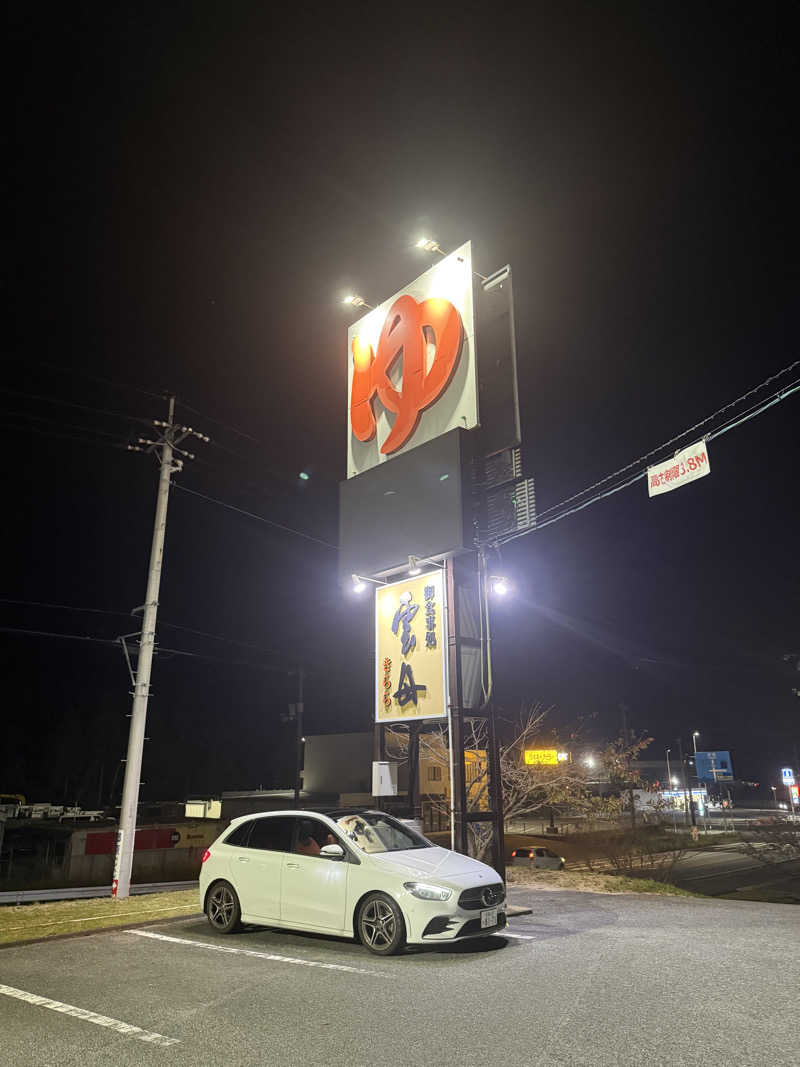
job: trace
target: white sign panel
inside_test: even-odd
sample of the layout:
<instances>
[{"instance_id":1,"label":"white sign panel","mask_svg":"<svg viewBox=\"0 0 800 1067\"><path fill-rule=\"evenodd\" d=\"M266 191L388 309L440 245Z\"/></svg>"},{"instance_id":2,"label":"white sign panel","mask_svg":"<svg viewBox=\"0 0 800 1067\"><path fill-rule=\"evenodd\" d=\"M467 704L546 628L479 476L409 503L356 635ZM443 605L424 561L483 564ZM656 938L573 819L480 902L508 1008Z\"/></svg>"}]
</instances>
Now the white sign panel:
<instances>
[{"instance_id":1,"label":"white sign panel","mask_svg":"<svg viewBox=\"0 0 800 1067\"><path fill-rule=\"evenodd\" d=\"M782 781L785 786L790 786L795 785L795 780L793 768L788 767L786 768L782 768Z\"/></svg>"},{"instance_id":2,"label":"white sign panel","mask_svg":"<svg viewBox=\"0 0 800 1067\"><path fill-rule=\"evenodd\" d=\"M667 492L709 474L710 470L710 463L706 441L702 440L696 444L688 447L677 453L672 459L664 461L657 465L649 467L647 473L649 497Z\"/></svg>"},{"instance_id":3,"label":"white sign panel","mask_svg":"<svg viewBox=\"0 0 800 1067\"><path fill-rule=\"evenodd\" d=\"M471 243L467 242L351 326L348 332L348 413L347 474L350 478L457 427L472 429L478 425L477 377L475 353Z\"/></svg>"}]
</instances>

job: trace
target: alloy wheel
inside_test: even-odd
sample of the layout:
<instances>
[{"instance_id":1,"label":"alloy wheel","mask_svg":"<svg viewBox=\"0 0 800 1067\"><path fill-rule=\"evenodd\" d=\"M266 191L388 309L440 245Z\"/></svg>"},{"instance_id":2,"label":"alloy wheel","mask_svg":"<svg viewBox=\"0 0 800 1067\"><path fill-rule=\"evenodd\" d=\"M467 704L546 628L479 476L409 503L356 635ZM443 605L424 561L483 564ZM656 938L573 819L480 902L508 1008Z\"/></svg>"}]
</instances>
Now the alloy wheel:
<instances>
[{"instance_id":1,"label":"alloy wheel","mask_svg":"<svg viewBox=\"0 0 800 1067\"><path fill-rule=\"evenodd\" d=\"M232 892L227 885L219 885L209 895L207 912L209 920L213 926L222 929L227 928L230 924L236 908L236 902Z\"/></svg>"},{"instance_id":2,"label":"alloy wheel","mask_svg":"<svg viewBox=\"0 0 800 1067\"><path fill-rule=\"evenodd\" d=\"M394 942L397 930L397 924L394 912L386 901L377 898L372 900L365 906L361 919L361 930L363 938L369 948L383 950Z\"/></svg>"}]
</instances>

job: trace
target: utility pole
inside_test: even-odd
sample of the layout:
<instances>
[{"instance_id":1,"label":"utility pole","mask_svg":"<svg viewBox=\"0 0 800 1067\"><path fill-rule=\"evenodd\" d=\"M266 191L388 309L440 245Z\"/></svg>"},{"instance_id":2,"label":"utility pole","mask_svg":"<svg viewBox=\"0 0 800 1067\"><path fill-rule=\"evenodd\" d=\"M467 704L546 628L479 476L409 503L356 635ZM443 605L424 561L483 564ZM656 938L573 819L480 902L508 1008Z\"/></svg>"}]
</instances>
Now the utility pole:
<instances>
[{"instance_id":1,"label":"utility pole","mask_svg":"<svg viewBox=\"0 0 800 1067\"><path fill-rule=\"evenodd\" d=\"M173 457L176 452L182 457L193 459L194 455L178 447L185 438L192 436L208 443L209 438L190 427L174 425L175 398L170 396L168 421L154 420L153 424L158 432L157 440L139 438L138 445L128 445L128 451L147 452L158 456L160 468L155 517L136 673L134 682L132 711L119 824L117 835L112 894L116 900L129 897L134 847L147 708L155 640L158 602L162 565L171 474L182 471L183 459Z\"/></svg>"},{"instance_id":2,"label":"utility pole","mask_svg":"<svg viewBox=\"0 0 800 1067\"><path fill-rule=\"evenodd\" d=\"M696 837L697 832L696 827L696 817L694 805L688 785L688 778L686 761L684 757L682 739L678 737L679 753L680 761L681 765L685 797L691 819L693 837Z\"/></svg>"}]
</instances>

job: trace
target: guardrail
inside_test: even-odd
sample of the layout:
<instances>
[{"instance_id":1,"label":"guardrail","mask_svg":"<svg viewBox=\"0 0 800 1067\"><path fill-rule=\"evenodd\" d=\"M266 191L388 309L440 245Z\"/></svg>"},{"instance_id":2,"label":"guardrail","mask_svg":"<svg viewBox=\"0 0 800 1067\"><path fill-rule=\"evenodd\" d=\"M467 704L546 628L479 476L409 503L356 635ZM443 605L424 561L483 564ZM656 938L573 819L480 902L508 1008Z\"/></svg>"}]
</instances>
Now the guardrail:
<instances>
[{"instance_id":1,"label":"guardrail","mask_svg":"<svg viewBox=\"0 0 800 1067\"><path fill-rule=\"evenodd\" d=\"M89 887L50 889L18 890L7 892L0 892L0 905L38 902L107 897L111 896L110 886ZM177 882L166 882L130 885L130 895L139 895L171 891L198 889L198 880Z\"/></svg>"}]
</instances>

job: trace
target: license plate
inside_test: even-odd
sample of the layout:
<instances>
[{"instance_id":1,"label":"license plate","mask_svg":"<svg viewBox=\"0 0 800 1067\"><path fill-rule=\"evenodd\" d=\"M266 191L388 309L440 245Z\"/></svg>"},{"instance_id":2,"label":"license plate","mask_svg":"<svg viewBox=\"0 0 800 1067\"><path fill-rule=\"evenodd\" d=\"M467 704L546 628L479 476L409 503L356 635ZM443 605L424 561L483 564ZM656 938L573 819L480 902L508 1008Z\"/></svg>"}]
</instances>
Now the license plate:
<instances>
[{"instance_id":1,"label":"license plate","mask_svg":"<svg viewBox=\"0 0 800 1067\"><path fill-rule=\"evenodd\" d=\"M498 921L498 910L497 907L481 911L481 928L487 928L496 926Z\"/></svg>"}]
</instances>

